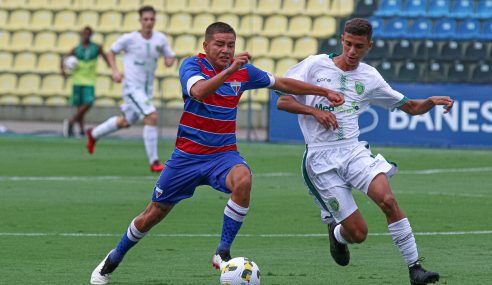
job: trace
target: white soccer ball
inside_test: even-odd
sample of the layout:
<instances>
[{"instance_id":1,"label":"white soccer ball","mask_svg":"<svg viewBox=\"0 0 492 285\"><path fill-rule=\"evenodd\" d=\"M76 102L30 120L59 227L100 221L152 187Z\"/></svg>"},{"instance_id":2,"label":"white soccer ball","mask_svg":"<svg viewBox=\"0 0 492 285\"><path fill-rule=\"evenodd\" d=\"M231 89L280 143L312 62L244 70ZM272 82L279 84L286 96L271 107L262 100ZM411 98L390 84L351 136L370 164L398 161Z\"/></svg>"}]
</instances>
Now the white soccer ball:
<instances>
[{"instance_id":1,"label":"white soccer ball","mask_svg":"<svg viewBox=\"0 0 492 285\"><path fill-rule=\"evenodd\" d=\"M245 257L237 257L225 262L221 266L221 274L220 281L221 285L260 285L260 272L259 268L256 263L249 259Z\"/></svg>"},{"instance_id":2,"label":"white soccer ball","mask_svg":"<svg viewBox=\"0 0 492 285\"><path fill-rule=\"evenodd\" d=\"M65 56L63 63L64 63L64 67L68 69L68 70L72 70L76 68L78 63L78 61L76 57L74 56L67 56L66 58Z\"/></svg>"}]
</instances>

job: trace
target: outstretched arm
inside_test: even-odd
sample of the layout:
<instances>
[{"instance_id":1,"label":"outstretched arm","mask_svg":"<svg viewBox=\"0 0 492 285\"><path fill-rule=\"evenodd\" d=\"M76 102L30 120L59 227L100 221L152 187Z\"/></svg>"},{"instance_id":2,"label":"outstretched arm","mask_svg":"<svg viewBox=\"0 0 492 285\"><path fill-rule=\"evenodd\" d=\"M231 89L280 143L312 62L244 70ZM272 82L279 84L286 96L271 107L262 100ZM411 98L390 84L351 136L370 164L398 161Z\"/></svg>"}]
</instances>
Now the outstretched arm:
<instances>
[{"instance_id":1,"label":"outstretched arm","mask_svg":"<svg viewBox=\"0 0 492 285\"><path fill-rule=\"evenodd\" d=\"M297 114L301 114L310 115L314 117L321 124L327 129L331 128L336 129L338 128L338 124L335 115L330 112L328 112L306 105L300 103L291 96L284 95L279 98L277 102L277 109L282 110L292 113Z\"/></svg>"},{"instance_id":2,"label":"outstretched arm","mask_svg":"<svg viewBox=\"0 0 492 285\"><path fill-rule=\"evenodd\" d=\"M98 51L101 56L102 56L108 67L112 67L111 66L106 53L104 51L102 46L100 45L98 45Z\"/></svg>"},{"instance_id":3,"label":"outstretched arm","mask_svg":"<svg viewBox=\"0 0 492 285\"><path fill-rule=\"evenodd\" d=\"M453 106L454 101L450 97L446 96L434 96L426 99L418 100L411 100L407 101L404 105L400 106L399 109L411 115L418 115L426 113L437 105L444 105L444 113L448 113Z\"/></svg>"},{"instance_id":4,"label":"outstretched arm","mask_svg":"<svg viewBox=\"0 0 492 285\"><path fill-rule=\"evenodd\" d=\"M270 88L277 90L290 94L301 95L316 95L325 97L331 101L331 106L337 106L341 105L345 102L343 96L339 93L325 88L300 81L295 79L282 77L275 78L275 84Z\"/></svg>"}]
</instances>

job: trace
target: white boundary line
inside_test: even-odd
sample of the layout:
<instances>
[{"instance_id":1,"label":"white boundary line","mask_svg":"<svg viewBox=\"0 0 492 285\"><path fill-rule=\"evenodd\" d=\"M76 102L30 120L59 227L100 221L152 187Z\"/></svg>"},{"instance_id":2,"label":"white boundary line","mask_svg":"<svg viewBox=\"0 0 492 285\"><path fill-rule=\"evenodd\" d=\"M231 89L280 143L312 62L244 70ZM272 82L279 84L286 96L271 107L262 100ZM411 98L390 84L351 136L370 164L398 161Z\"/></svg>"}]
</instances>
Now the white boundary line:
<instances>
[{"instance_id":1,"label":"white boundary line","mask_svg":"<svg viewBox=\"0 0 492 285\"><path fill-rule=\"evenodd\" d=\"M45 236L66 237L120 237L122 234L100 233L26 233L4 232L0 232L0 237L4 236L11 237L15 236L22 237L41 237ZM480 231L466 231L444 232L417 232L413 235L420 236L445 236L468 235L492 235L492 230L482 230ZM327 237L326 233L322 234L238 234L239 237L249 237L272 238L294 238L317 237ZM191 238L212 237L220 237L220 234L149 234L149 236L156 237L178 237L183 238L187 237ZM369 233L369 236L389 236L389 233Z\"/></svg>"}]
</instances>

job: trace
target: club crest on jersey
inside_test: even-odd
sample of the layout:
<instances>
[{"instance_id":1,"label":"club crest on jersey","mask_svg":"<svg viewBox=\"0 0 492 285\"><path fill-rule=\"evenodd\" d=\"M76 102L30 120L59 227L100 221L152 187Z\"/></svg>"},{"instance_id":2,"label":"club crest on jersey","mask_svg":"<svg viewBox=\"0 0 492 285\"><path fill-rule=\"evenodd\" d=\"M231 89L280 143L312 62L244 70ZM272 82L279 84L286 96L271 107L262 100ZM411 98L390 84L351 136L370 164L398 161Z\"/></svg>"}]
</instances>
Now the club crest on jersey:
<instances>
[{"instance_id":1,"label":"club crest on jersey","mask_svg":"<svg viewBox=\"0 0 492 285\"><path fill-rule=\"evenodd\" d=\"M239 92L241 87L241 82L234 81L229 83L231 87L235 93L237 96Z\"/></svg>"},{"instance_id":2,"label":"club crest on jersey","mask_svg":"<svg viewBox=\"0 0 492 285\"><path fill-rule=\"evenodd\" d=\"M355 88L356 92L358 95L362 95L364 93L365 87L363 83L359 81L355 81Z\"/></svg>"},{"instance_id":3,"label":"club crest on jersey","mask_svg":"<svg viewBox=\"0 0 492 285\"><path fill-rule=\"evenodd\" d=\"M156 198L158 198L162 195L163 191L163 190L158 187L155 187L154 189L156 196Z\"/></svg>"}]
</instances>

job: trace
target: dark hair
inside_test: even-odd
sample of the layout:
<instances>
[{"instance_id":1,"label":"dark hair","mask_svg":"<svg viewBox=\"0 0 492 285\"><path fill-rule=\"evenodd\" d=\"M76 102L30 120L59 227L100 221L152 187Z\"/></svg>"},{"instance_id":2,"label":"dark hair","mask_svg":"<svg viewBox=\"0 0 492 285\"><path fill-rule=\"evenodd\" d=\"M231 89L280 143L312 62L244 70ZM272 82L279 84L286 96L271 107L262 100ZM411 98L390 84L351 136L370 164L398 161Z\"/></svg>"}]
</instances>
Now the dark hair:
<instances>
[{"instance_id":1,"label":"dark hair","mask_svg":"<svg viewBox=\"0 0 492 285\"><path fill-rule=\"evenodd\" d=\"M354 35L359 36L367 36L368 40L370 41L372 37L372 26L370 22L366 19L360 18L354 18L349 20L345 23L344 32Z\"/></svg>"},{"instance_id":2,"label":"dark hair","mask_svg":"<svg viewBox=\"0 0 492 285\"><path fill-rule=\"evenodd\" d=\"M209 40L214 34L219 33L230 33L234 34L235 37L236 35L236 34L234 30L229 24L222 22L217 22L210 24L207 28L205 32L205 40Z\"/></svg>"},{"instance_id":3,"label":"dark hair","mask_svg":"<svg viewBox=\"0 0 492 285\"><path fill-rule=\"evenodd\" d=\"M140 17L142 17L143 13L148 12L153 12L151 13L156 14L156 10L151 6L149 5L145 5L147 6L142 6L138 11Z\"/></svg>"},{"instance_id":4,"label":"dark hair","mask_svg":"<svg viewBox=\"0 0 492 285\"><path fill-rule=\"evenodd\" d=\"M90 32L91 36L93 33L93 31L91 27L89 26L85 26L82 31L82 32L86 31L86 30Z\"/></svg>"}]
</instances>

